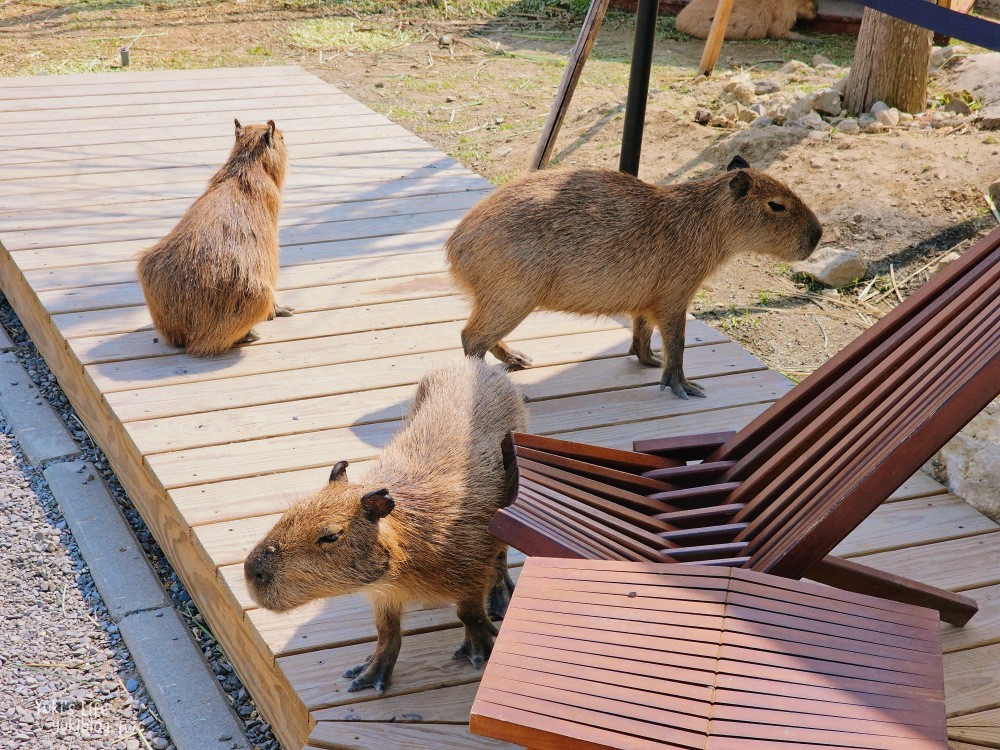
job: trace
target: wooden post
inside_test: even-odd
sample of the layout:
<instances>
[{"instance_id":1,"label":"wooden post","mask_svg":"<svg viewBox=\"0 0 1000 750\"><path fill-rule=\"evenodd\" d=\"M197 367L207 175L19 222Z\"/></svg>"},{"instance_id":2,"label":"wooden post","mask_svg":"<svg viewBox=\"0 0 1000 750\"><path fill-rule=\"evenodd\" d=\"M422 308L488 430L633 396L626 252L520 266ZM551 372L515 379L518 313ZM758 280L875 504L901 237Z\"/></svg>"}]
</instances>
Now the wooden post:
<instances>
[{"instance_id":1,"label":"wooden post","mask_svg":"<svg viewBox=\"0 0 1000 750\"><path fill-rule=\"evenodd\" d=\"M881 101L904 112L915 113L925 110L931 42L930 31L873 10L866 7L856 46L855 56L844 95L844 107L851 112L860 113L867 112L875 102Z\"/></svg>"},{"instance_id":2,"label":"wooden post","mask_svg":"<svg viewBox=\"0 0 1000 750\"><path fill-rule=\"evenodd\" d=\"M606 13L609 0L592 0L559 88L530 166L531 171L545 168L549 161L572 97Z\"/></svg>"},{"instance_id":3,"label":"wooden post","mask_svg":"<svg viewBox=\"0 0 1000 750\"><path fill-rule=\"evenodd\" d=\"M733 0L719 0L698 70L698 75L710 75L718 59L721 49L732 8Z\"/></svg>"}]
</instances>

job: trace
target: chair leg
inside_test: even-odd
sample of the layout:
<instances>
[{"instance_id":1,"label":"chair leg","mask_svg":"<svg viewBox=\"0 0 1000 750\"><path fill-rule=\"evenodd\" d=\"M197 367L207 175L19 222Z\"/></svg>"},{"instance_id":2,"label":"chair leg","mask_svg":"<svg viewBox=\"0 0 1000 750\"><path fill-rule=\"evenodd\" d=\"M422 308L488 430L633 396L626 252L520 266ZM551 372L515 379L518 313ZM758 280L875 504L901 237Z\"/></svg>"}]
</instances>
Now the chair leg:
<instances>
[{"instance_id":1,"label":"chair leg","mask_svg":"<svg viewBox=\"0 0 1000 750\"><path fill-rule=\"evenodd\" d=\"M833 556L828 556L811 568L804 577L836 588L937 610L943 621L959 627L964 626L979 609L975 600L965 596Z\"/></svg>"},{"instance_id":2,"label":"chair leg","mask_svg":"<svg viewBox=\"0 0 1000 750\"><path fill-rule=\"evenodd\" d=\"M719 0L700 63L698 71L699 75L710 75L718 59L721 49L733 4L733 0Z\"/></svg>"}]
</instances>

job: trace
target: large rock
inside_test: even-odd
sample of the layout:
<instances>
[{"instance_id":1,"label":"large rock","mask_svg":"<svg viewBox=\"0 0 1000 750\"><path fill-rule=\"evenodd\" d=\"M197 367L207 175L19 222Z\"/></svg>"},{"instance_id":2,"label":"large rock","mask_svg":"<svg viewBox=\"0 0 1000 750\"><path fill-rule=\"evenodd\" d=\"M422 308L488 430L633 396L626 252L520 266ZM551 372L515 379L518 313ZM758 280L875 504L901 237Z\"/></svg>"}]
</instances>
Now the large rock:
<instances>
[{"instance_id":1,"label":"large rock","mask_svg":"<svg viewBox=\"0 0 1000 750\"><path fill-rule=\"evenodd\" d=\"M983 102L982 108L972 113L980 129L989 130L1000 129L1000 53L982 54L963 56L945 68L946 74L942 82L942 87L954 90L967 90L975 97Z\"/></svg>"},{"instance_id":2,"label":"large rock","mask_svg":"<svg viewBox=\"0 0 1000 750\"><path fill-rule=\"evenodd\" d=\"M1000 524L1000 403L995 402L989 406L947 444L941 452L941 459L946 468L950 489L963 498L971 505Z\"/></svg>"},{"instance_id":3,"label":"large rock","mask_svg":"<svg viewBox=\"0 0 1000 750\"><path fill-rule=\"evenodd\" d=\"M815 98L813 102L813 109L821 113L833 116L839 115L841 111L841 94L835 90L831 89L820 93Z\"/></svg>"},{"instance_id":4,"label":"large rock","mask_svg":"<svg viewBox=\"0 0 1000 750\"><path fill-rule=\"evenodd\" d=\"M795 263L791 269L794 273L803 274L829 287L840 288L864 277L867 272L867 262L856 252L831 246L827 246L817 249L809 259Z\"/></svg>"}]
</instances>

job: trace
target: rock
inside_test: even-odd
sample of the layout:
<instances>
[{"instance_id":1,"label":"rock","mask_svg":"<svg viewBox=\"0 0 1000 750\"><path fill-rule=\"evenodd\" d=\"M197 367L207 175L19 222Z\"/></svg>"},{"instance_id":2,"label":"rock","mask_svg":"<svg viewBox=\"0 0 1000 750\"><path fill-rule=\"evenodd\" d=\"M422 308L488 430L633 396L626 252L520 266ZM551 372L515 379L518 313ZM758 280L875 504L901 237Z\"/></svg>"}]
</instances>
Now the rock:
<instances>
[{"instance_id":1,"label":"rock","mask_svg":"<svg viewBox=\"0 0 1000 750\"><path fill-rule=\"evenodd\" d=\"M803 126L810 130L821 131L830 130L831 128L830 124L825 121L817 112L814 111L809 113L798 121Z\"/></svg>"},{"instance_id":2,"label":"rock","mask_svg":"<svg viewBox=\"0 0 1000 750\"><path fill-rule=\"evenodd\" d=\"M937 274L942 270L953 262L957 260L962 256L955 252L949 252L937 261L932 267L929 272L932 277Z\"/></svg>"},{"instance_id":3,"label":"rock","mask_svg":"<svg viewBox=\"0 0 1000 750\"><path fill-rule=\"evenodd\" d=\"M810 66L803 62L798 60L790 60L781 67L779 71L786 74L798 73L810 70Z\"/></svg>"},{"instance_id":4,"label":"rock","mask_svg":"<svg viewBox=\"0 0 1000 750\"><path fill-rule=\"evenodd\" d=\"M851 135L858 134L861 129L858 123L858 120L854 118L846 118L839 122L836 127L837 131L846 134Z\"/></svg>"},{"instance_id":5,"label":"rock","mask_svg":"<svg viewBox=\"0 0 1000 750\"><path fill-rule=\"evenodd\" d=\"M817 72L826 73L833 73L839 71L839 66L831 63L817 65L816 68Z\"/></svg>"},{"instance_id":6,"label":"rock","mask_svg":"<svg viewBox=\"0 0 1000 750\"><path fill-rule=\"evenodd\" d=\"M821 65L831 65L833 64L831 60L825 56L821 54L814 54L811 61L814 68L817 68Z\"/></svg>"},{"instance_id":7,"label":"rock","mask_svg":"<svg viewBox=\"0 0 1000 750\"><path fill-rule=\"evenodd\" d=\"M885 108L873 113L878 123L886 127L894 127L898 125L900 120L900 112L894 108Z\"/></svg>"},{"instance_id":8,"label":"rock","mask_svg":"<svg viewBox=\"0 0 1000 750\"><path fill-rule=\"evenodd\" d=\"M131 678L127 680L125 685L126 689L129 693L134 693L138 687L138 682L135 678Z\"/></svg>"},{"instance_id":9,"label":"rock","mask_svg":"<svg viewBox=\"0 0 1000 750\"><path fill-rule=\"evenodd\" d=\"M870 107L870 113L874 116L881 111L890 109L886 103L882 101L877 101Z\"/></svg>"},{"instance_id":10,"label":"rock","mask_svg":"<svg viewBox=\"0 0 1000 750\"><path fill-rule=\"evenodd\" d=\"M941 459L947 470L949 488L982 513L1000 524L1000 404L996 403L990 405L953 438L941 451Z\"/></svg>"},{"instance_id":11,"label":"rock","mask_svg":"<svg viewBox=\"0 0 1000 750\"><path fill-rule=\"evenodd\" d=\"M155 750L166 750L169 743L165 738L161 737L155 737L150 743L151 747Z\"/></svg>"},{"instance_id":12,"label":"rock","mask_svg":"<svg viewBox=\"0 0 1000 750\"><path fill-rule=\"evenodd\" d=\"M770 117L766 116L759 116L749 123L751 128L763 128L768 127L774 124L774 119Z\"/></svg>"},{"instance_id":13,"label":"rock","mask_svg":"<svg viewBox=\"0 0 1000 750\"><path fill-rule=\"evenodd\" d=\"M843 96L846 90L847 85L849 76L845 75L845 76L839 79L832 84L831 88L839 93Z\"/></svg>"},{"instance_id":14,"label":"rock","mask_svg":"<svg viewBox=\"0 0 1000 750\"><path fill-rule=\"evenodd\" d=\"M793 272L805 275L829 287L840 288L864 277L867 272L867 262L856 252L831 246L827 246L817 249L810 258L796 263L790 268Z\"/></svg>"},{"instance_id":15,"label":"rock","mask_svg":"<svg viewBox=\"0 0 1000 750\"><path fill-rule=\"evenodd\" d=\"M768 80L762 80L754 83L754 93L759 96L779 92L782 86L776 82Z\"/></svg>"},{"instance_id":16,"label":"rock","mask_svg":"<svg viewBox=\"0 0 1000 750\"><path fill-rule=\"evenodd\" d=\"M832 89L820 93L814 98L812 106L814 110L827 115L836 116L841 112L841 94Z\"/></svg>"},{"instance_id":17,"label":"rock","mask_svg":"<svg viewBox=\"0 0 1000 750\"><path fill-rule=\"evenodd\" d=\"M437 41L439 46L443 48L450 47L453 45L454 41L453 35L449 34L446 34L439 37Z\"/></svg>"},{"instance_id":18,"label":"rock","mask_svg":"<svg viewBox=\"0 0 1000 750\"><path fill-rule=\"evenodd\" d=\"M723 89L723 93L730 93L739 85L745 83L750 83L749 75L745 73L741 73L730 77Z\"/></svg>"},{"instance_id":19,"label":"rock","mask_svg":"<svg viewBox=\"0 0 1000 750\"><path fill-rule=\"evenodd\" d=\"M942 67L948 60L950 56L946 56L943 49L935 47L933 48L930 57L929 64L931 70L936 70Z\"/></svg>"},{"instance_id":20,"label":"rock","mask_svg":"<svg viewBox=\"0 0 1000 750\"><path fill-rule=\"evenodd\" d=\"M699 123L704 125L709 123L712 118L712 112L707 109L701 108L696 111L694 117L695 122Z\"/></svg>"},{"instance_id":21,"label":"rock","mask_svg":"<svg viewBox=\"0 0 1000 750\"><path fill-rule=\"evenodd\" d=\"M788 108L784 115L787 120L800 120L813 111L813 102L815 98L815 94L809 94L792 103Z\"/></svg>"},{"instance_id":22,"label":"rock","mask_svg":"<svg viewBox=\"0 0 1000 750\"><path fill-rule=\"evenodd\" d=\"M862 127L862 132L869 134L880 134L885 132L885 126L880 122L876 121L872 121Z\"/></svg>"},{"instance_id":23,"label":"rock","mask_svg":"<svg viewBox=\"0 0 1000 750\"><path fill-rule=\"evenodd\" d=\"M944 107L945 111L955 113L963 116L971 114L971 107L960 97L955 97L950 99Z\"/></svg>"},{"instance_id":24,"label":"rock","mask_svg":"<svg viewBox=\"0 0 1000 750\"><path fill-rule=\"evenodd\" d=\"M988 189L988 193L991 198L998 207L1000 207L1000 178L991 184Z\"/></svg>"},{"instance_id":25,"label":"rock","mask_svg":"<svg viewBox=\"0 0 1000 750\"><path fill-rule=\"evenodd\" d=\"M511 146L502 146L489 153L490 157L496 159L504 157L511 153L513 149Z\"/></svg>"},{"instance_id":26,"label":"rock","mask_svg":"<svg viewBox=\"0 0 1000 750\"><path fill-rule=\"evenodd\" d=\"M754 85L744 82L739 82L731 90L723 94L723 101L734 101L744 105L750 104L753 100L755 96L755 89Z\"/></svg>"},{"instance_id":27,"label":"rock","mask_svg":"<svg viewBox=\"0 0 1000 750\"><path fill-rule=\"evenodd\" d=\"M741 108L738 113L738 119L743 122L751 123L758 118L758 114L754 111L748 108Z\"/></svg>"}]
</instances>

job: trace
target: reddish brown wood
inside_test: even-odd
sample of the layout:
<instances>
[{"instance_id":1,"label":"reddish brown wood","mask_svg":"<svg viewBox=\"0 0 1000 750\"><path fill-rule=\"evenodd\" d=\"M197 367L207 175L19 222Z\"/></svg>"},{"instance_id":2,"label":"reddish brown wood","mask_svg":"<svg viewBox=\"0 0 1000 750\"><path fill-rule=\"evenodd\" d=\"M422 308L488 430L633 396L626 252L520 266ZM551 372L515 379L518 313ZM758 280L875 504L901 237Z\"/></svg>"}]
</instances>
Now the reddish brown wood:
<instances>
[{"instance_id":1,"label":"reddish brown wood","mask_svg":"<svg viewBox=\"0 0 1000 750\"><path fill-rule=\"evenodd\" d=\"M683 748L746 747L773 750L776 746L863 750L943 750L947 749L942 662L938 621L920 609L738 569L722 570L681 565L530 558L526 563L473 706L470 727L472 732L533 748L644 750ZM873 634L874 647L858 634ZM657 585L657 569L669 584Z\"/></svg>"},{"instance_id":2,"label":"reddish brown wood","mask_svg":"<svg viewBox=\"0 0 1000 750\"><path fill-rule=\"evenodd\" d=\"M635 452L685 461L702 459L732 439L736 433L731 431L635 441L633 447Z\"/></svg>"}]
</instances>

